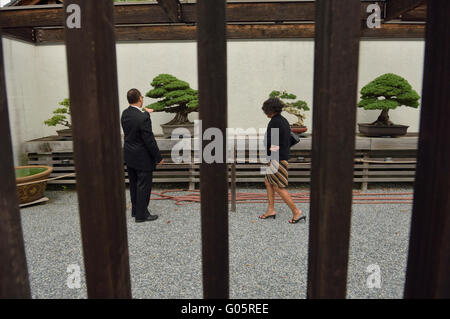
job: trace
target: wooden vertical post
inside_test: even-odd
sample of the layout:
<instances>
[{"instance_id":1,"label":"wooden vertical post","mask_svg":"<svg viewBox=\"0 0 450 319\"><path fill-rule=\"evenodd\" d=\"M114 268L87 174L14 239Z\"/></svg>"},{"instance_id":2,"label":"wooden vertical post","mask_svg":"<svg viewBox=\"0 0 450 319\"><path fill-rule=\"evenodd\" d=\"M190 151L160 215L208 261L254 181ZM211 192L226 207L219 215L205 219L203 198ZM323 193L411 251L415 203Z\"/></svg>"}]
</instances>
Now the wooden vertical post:
<instances>
[{"instance_id":1,"label":"wooden vertical post","mask_svg":"<svg viewBox=\"0 0 450 319\"><path fill-rule=\"evenodd\" d=\"M449 140L450 136L448 125L450 121L450 64L449 60L450 52L450 20L450 1L428 0L427 5L427 16L425 62L421 111L421 118L412 220L408 261L404 297L409 298L450 298L450 151Z\"/></svg>"},{"instance_id":2,"label":"wooden vertical post","mask_svg":"<svg viewBox=\"0 0 450 319\"><path fill-rule=\"evenodd\" d=\"M71 0L63 2L66 14L65 29L71 107L76 175L82 237L88 294L88 298L130 298L131 294L126 225L126 210L123 161L123 154L121 144L117 81L116 58L112 0Z\"/></svg>"},{"instance_id":3,"label":"wooden vertical post","mask_svg":"<svg viewBox=\"0 0 450 319\"><path fill-rule=\"evenodd\" d=\"M203 158L200 168L201 211L203 278L203 284L204 298L229 298L229 269L228 246L228 176L226 158L226 142L225 144L227 121L227 81L226 46L226 29L225 24L226 0L198 0L197 5L198 74L199 80L199 116L202 121L202 133L210 127L218 128L223 134L223 156L222 163L205 163Z\"/></svg>"},{"instance_id":4,"label":"wooden vertical post","mask_svg":"<svg viewBox=\"0 0 450 319\"><path fill-rule=\"evenodd\" d=\"M314 99L312 153L312 168L308 281L307 298L345 298L346 292L347 269L352 197L354 158L356 105L360 24L360 0L316 0L315 68L314 77ZM337 127L334 123L341 123Z\"/></svg>"},{"instance_id":5,"label":"wooden vertical post","mask_svg":"<svg viewBox=\"0 0 450 319\"><path fill-rule=\"evenodd\" d=\"M237 142L233 143L233 148L232 152L233 156L233 161L231 164L231 210L232 212L236 212L236 163L237 159L236 148L236 143Z\"/></svg>"},{"instance_id":6,"label":"wooden vertical post","mask_svg":"<svg viewBox=\"0 0 450 319\"><path fill-rule=\"evenodd\" d=\"M369 158L368 154L364 154L363 160L364 158L363 167L363 173L362 178L367 180L365 181L363 181L361 185L361 190L363 191L367 191L368 189L368 181L367 181L369 177L368 172L369 174L369 163L367 162L369 159Z\"/></svg>"},{"instance_id":7,"label":"wooden vertical post","mask_svg":"<svg viewBox=\"0 0 450 319\"><path fill-rule=\"evenodd\" d=\"M189 180L190 178L189 186L189 190L195 190L195 165L196 164L192 163L191 164L189 167Z\"/></svg>"},{"instance_id":8,"label":"wooden vertical post","mask_svg":"<svg viewBox=\"0 0 450 319\"><path fill-rule=\"evenodd\" d=\"M30 290L21 223L14 169L13 154L10 131L5 78L3 54L2 38L0 35L0 150L1 154L0 159L0 299L9 298L31 298Z\"/></svg>"}]
</instances>

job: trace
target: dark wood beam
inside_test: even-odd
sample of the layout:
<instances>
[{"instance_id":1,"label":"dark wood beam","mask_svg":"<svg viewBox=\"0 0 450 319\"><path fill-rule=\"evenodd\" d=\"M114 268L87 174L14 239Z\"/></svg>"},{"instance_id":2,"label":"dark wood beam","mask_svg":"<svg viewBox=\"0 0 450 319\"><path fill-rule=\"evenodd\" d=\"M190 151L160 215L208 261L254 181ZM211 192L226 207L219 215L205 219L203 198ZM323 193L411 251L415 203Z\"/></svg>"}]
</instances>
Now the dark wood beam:
<instances>
[{"instance_id":1,"label":"dark wood beam","mask_svg":"<svg viewBox=\"0 0 450 319\"><path fill-rule=\"evenodd\" d=\"M429 0L428 5L424 72L417 165L409 249L404 297L409 298L431 299L436 298L450 298L450 162L449 131L448 124L450 120L450 64L449 60L450 52L450 1Z\"/></svg>"},{"instance_id":2,"label":"dark wood beam","mask_svg":"<svg viewBox=\"0 0 450 319\"><path fill-rule=\"evenodd\" d=\"M4 29L2 34L6 37L24 41L30 43L34 43L36 42L35 33L34 29L30 27L26 27L22 28L12 28Z\"/></svg>"},{"instance_id":3,"label":"dark wood beam","mask_svg":"<svg viewBox=\"0 0 450 319\"><path fill-rule=\"evenodd\" d=\"M62 6L52 6L52 8L45 8L42 6L44 8L40 8L32 7L34 8L23 7L19 8L13 7L0 9L0 18L1 28L15 28L30 27L51 26L55 26L62 27L63 19L62 17L63 13Z\"/></svg>"},{"instance_id":4,"label":"dark wood beam","mask_svg":"<svg viewBox=\"0 0 450 319\"><path fill-rule=\"evenodd\" d=\"M216 154L222 151L222 157L219 162L207 163L203 157L200 167L201 214L202 244L203 294L205 299L229 298L229 256L228 233L228 177L226 143L222 143L222 150L216 150ZM221 132L223 137L215 136L216 140L226 136L227 120L227 82L226 7L226 0L198 0L198 33L197 37L199 101L199 117L202 122L202 133L209 128L218 128ZM203 149L209 141L203 140Z\"/></svg>"},{"instance_id":5,"label":"dark wood beam","mask_svg":"<svg viewBox=\"0 0 450 319\"><path fill-rule=\"evenodd\" d=\"M306 24L272 24L268 25L258 24L232 25L227 25L227 39L286 39L305 38L314 39L315 26L311 23ZM166 26L139 26L117 27L115 28L116 41L154 41L177 40L197 40L196 26L180 25ZM420 39L424 38L425 30L425 25L411 24L412 25L400 24L382 24L381 28L377 29L371 29L363 28L361 31L361 37L366 39L399 38L404 39L408 38L415 39ZM64 42L64 34L63 29L36 29L36 44L60 43Z\"/></svg>"},{"instance_id":6,"label":"dark wood beam","mask_svg":"<svg viewBox=\"0 0 450 319\"><path fill-rule=\"evenodd\" d=\"M66 46L73 132L74 155L81 228L88 298L131 298L131 291L126 221L125 183L123 165L123 153L121 143L117 72L116 63L116 51L114 34L113 7L111 0L66 0L64 5L78 4L81 9L82 24L80 29L66 27Z\"/></svg>"},{"instance_id":7,"label":"dark wood beam","mask_svg":"<svg viewBox=\"0 0 450 319\"><path fill-rule=\"evenodd\" d=\"M17 2L16 6L25 6L36 5L42 0L21 0Z\"/></svg>"},{"instance_id":8,"label":"dark wood beam","mask_svg":"<svg viewBox=\"0 0 450 319\"><path fill-rule=\"evenodd\" d=\"M308 279L307 298L346 298L347 271L352 203L356 110L356 98L358 71L360 25L359 0L316 0L317 10L315 45L313 135L312 140L311 195L309 230ZM336 121L342 125L330 129Z\"/></svg>"},{"instance_id":9,"label":"dark wood beam","mask_svg":"<svg viewBox=\"0 0 450 319\"><path fill-rule=\"evenodd\" d=\"M45 0L47 1L41 0L17 0L19 1L15 1L11 6L26 6L46 4L55 4L62 3L65 1L61 0Z\"/></svg>"},{"instance_id":10,"label":"dark wood beam","mask_svg":"<svg viewBox=\"0 0 450 319\"><path fill-rule=\"evenodd\" d=\"M177 0L157 0L159 4L164 10L166 12L167 16L171 22L182 22L182 18L181 5L179 1Z\"/></svg>"},{"instance_id":11,"label":"dark wood beam","mask_svg":"<svg viewBox=\"0 0 450 319\"><path fill-rule=\"evenodd\" d=\"M376 28L370 29L364 26L361 31L361 38L366 39L423 39L425 35L425 24L390 24L381 24L381 28Z\"/></svg>"},{"instance_id":12,"label":"dark wood beam","mask_svg":"<svg viewBox=\"0 0 450 319\"><path fill-rule=\"evenodd\" d=\"M421 5L412 10L407 12L402 15L402 21L426 21L427 9L427 4L425 3Z\"/></svg>"},{"instance_id":13,"label":"dark wood beam","mask_svg":"<svg viewBox=\"0 0 450 319\"><path fill-rule=\"evenodd\" d=\"M385 14L384 21L387 21L398 18L401 18L402 15L425 3L425 0L387 0L386 5L386 10Z\"/></svg>"},{"instance_id":14,"label":"dark wood beam","mask_svg":"<svg viewBox=\"0 0 450 319\"><path fill-rule=\"evenodd\" d=\"M313 22L315 18L315 6L313 1L306 2L276 2L266 3L262 2L250 3L227 3L227 22L276 22L283 21L287 22L300 21L309 21ZM62 5L52 5L46 6L42 6L29 8L25 7L16 8L15 7L0 9L0 27L6 28L19 27L62 27L63 19L63 10ZM127 24L146 24L169 23L174 22L167 15L162 6L155 4L125 4L117 3L114 7L114 16L116 25ZM182 4L181 7L183 22L188 23L196 23L196 4ZM360 4L360 18L364 21L367 17L366 9L369 3L365 2Z\"/></svg>"},{"instance_id":15,"label":"dark wood beam","mask_svg":"<svg viewBox=\"0 0 450 319\"><path fill-rule=\"evenodd\" d=\"M1 152L0 161L0 259L0 299L21 298L31 298L23 236L21 225L21 221L14 168L13 153L9 121L5 76L2 41L0 35L0 148Z\"/></svg>"}]
</instances>

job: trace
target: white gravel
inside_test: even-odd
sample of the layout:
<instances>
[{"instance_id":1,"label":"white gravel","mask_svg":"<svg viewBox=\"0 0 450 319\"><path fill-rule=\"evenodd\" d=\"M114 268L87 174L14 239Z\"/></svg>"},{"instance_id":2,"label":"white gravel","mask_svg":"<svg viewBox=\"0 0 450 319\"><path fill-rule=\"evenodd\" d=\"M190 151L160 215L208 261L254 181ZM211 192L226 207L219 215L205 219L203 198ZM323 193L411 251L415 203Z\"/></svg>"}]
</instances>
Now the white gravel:
<instances>
[{"instance_id":1,"label":"white gravel","mask_svg":"<svg viewBox=\"0 0 450 319\"><path fill-rule=\"evenodd\" d=\"M279 216L274 220L259 221L257 216L265 212L265 204L238 204L236 213L230 212L229 219L230 243L230 297L235 298L306 298L308 230L310 223L291 225L287 222L291 213L285 204L275 204ZM151 201L150 210L161 217L155 222L136 224L127 210L127 222L133 298L202 298L200 211L200 204L176 205L171 201ZM52 200L45 204L22 209L21 214L32 293L33 298L86 298L86 290L81 245L77 198L75 191L52 191L45 194ZM351 298L402 298L406 264L411 213L411 204L392 204L362 205L353 205L347 296ZM67 285L67 266L75 263L81 267L82 276L81 289L70 289ZM381 288L367 288L366 281L368 276L367 267L372 264L379 265L381 273ZM368 192L397 192L412 191L411 187L391 189L375 189ZM297 204L300 209L309 215L309 204ZM239 189L240 192L263 192L263 189Z\"/></svg>"}]
</instances>

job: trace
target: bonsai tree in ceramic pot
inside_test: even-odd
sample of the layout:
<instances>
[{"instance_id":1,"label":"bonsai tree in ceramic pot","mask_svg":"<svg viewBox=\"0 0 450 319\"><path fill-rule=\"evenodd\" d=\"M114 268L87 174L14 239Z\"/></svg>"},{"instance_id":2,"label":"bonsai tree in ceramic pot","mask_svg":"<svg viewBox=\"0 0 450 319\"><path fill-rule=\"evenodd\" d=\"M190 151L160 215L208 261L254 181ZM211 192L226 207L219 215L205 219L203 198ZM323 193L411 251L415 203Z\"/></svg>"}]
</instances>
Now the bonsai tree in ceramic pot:
<instances>
[{"instance_id":1,"label":"bonsai tree in ceramic pot","mask_svg":"<svg viewBox=\"0 0 450 319\"><path fill-rule=\"evenodd\" d=\"M61 125L67 128L62 130L57 130L58 136L68 137L72 137L72 127L70 119L70 100L67 98L60 102L59 103L60 107L59 107L53 111L53 116L49 119L43 123L49 126L54 126Z\"/></svg>"},{"instance_id":2,"label":"bonsai tree in ceramic pot","mask_svg":"<svg viewBox=\"0 0 450 319\"><path fill-rule=\"evenodd\" d=\"M369 123L358 124L360 132L369 136L396 136L405 135L408 127L404 125L397 125L391 122L389 118L389 111L403 105L415 108L419 107L419 101L420 97L417 93L405 79L400 76L390 73L379 76L361 89L361 100L357 106L369 110L381 110L381 113L375 122Z\"/></svg>"},{"instance_id":3,"label":"bonsai tree in ceramic pot","mask_svg":"<svg viewBox=\"0 0 450 319\"><path fill-rule=\"evenodd\" d=\"M278 91L272 91L268 97L272 98L276 97L283 101L286 106L283 110L297 117L298 121L292 124L291 125L291 130L295 133L303 133L307 131L307 127L303 124L306 117L305 112L310 110L310 109L305 101L299 100L295 101L297 97L293 94L290 94L285 91L282 92Z\"/></svg>"},{"instance_id":4,"label":"bonsai tree in ceramic pot","mask_svg":"<svg viewBox=\"0 0 450 319\"><path fill-rule=\"evenodd\" d=\"M162 112L175 113L175 116L172 120L165 124L161 125L165 136L170 136L172 129L179 127L186 127L191 131L191 135L193 135L193 122L189 122L188 115L189 113L198 111L198 91L191 88L187 82L180 80L174 76L169 74L160 74L155 77L151 83L152 89L145 95L148 97L160 100L145 107L152 109L156 112Z\"/></svg>"}]
</instances>

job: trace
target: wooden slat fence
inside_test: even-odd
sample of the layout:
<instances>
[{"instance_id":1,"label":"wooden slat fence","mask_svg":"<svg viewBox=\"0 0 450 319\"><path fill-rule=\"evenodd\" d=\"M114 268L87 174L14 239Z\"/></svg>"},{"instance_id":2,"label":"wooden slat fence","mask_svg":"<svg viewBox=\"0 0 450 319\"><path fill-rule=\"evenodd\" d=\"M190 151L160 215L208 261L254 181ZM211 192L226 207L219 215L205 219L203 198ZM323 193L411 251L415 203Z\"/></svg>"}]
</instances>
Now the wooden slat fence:
<instances>
[{"instance_id":1,"label":"wooden slat fence","mask_svg":"<svg viewBox=\"0 0 450 319\"><path fill-rule=\"evenodd\" d=\"M131 298L131 292L125 212L124 174L120 135L113 11L113 0L65 0L64 9L70 8L81 15L80 29L75 23L66 25L65 35L74 133L74 154L88 294L89 298ZM360 2L356 0L316 0L315 5L316 25L313 132L312 147L310 233L307 296L311 298L344 298L346 293L347 268L355 150L355 110L360 20ZM450 298L450 200L450 149L448 145L448 124L450 120L449 90L450 82L450 41L442 41L450 37L450 1L428 0L425 66L415 194L405 292L405 297ZM0 158L0 298L28 298L30 293L14 176L2 54L0 55L0 147L2 154ZM204 298L229 298L228 201L227 164L201 162L200 169L202 236L203 284ZM197 25L200 112L204 130L215 126L224 133L227 125L227 104L226 37L225 33L226 11L225 0L197 0ZM370 170L367 161L362 163L363 176Z\"/></svg>"}]
</instances>

